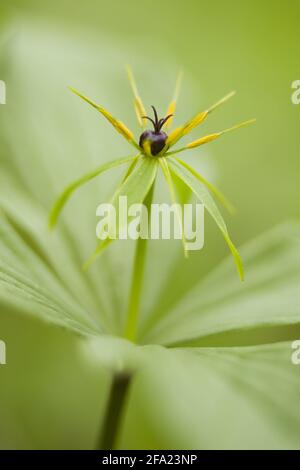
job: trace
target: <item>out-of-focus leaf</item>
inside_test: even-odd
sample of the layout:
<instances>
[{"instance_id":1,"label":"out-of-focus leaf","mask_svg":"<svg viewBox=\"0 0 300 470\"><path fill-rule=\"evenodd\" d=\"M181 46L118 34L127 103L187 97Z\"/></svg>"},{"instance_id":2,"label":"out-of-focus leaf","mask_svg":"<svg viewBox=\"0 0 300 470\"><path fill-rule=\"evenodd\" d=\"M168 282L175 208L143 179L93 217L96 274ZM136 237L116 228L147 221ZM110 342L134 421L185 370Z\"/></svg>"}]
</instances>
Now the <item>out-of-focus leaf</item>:
<instances>
[{"instance_id":1,"label":"out-of-focus leaf","mask_svg":"<svg viewBox=\"0 0 300 470\"><path fill-rule=\"evenodd\" d=\"M300 293L299 289L300 281L300 227L298 223L291 223L279 227L248 243L242 250L247 272L247 281L241 286L231 271L230 260L226 260L182 298L180 302L169 311L157 324L147 337L147 341L157 341L164 344L177 343L187 344L191 341L230 331L243 331L260 328L300 324Z\"/></svg>"},{"instance_id":2,"label":"out-of-focus leaf","mask_svg":"<svg viewBox=\"0 0 300 470\"><path fill-rule=\"evenodd\" d=\"M99 322L89 314L87 310L77 304L68 291L64 289L60 281L42 259L25 243L23 238L19 236L15 229L3 215L0 220L0 233L1 237L0 248L0 299L7 304L11 304L23 312L36 315L41 319L83 334L101 334L102 329Z\"/></svg>"},{"instance_id":3,"label":"out-of-focus leaf","mask_svg":"<svg viewBox=\"0 0 300 470\"><path fill-rule=\"evenodd\" d=\"M119 449L192 449L299 449L299 434L300 412L297 404L300 391L299 368L291 363L291 350L290 343L278 343L273 345L266 345L244 348L203 348L163 350L156 354L152 351L153 361L145 365L135 377L118 445Z\"/></svg>"},{"instance_id":4,"label":"out-of-focus leaf","mask_svg":"<svg viewBox=\"0 0 300 470\"><path fill-rule=\"evenodd\" d=\"M44 449L94 449L101 424L101 417L104 413L112 375L107 369L95 364L82 353L80 337L63 328L57 328L27 315L20 315L11 307L3 305L1 301L1 338L7 343L7 366L1 367L0 382L0 449Z\"/></svg>"}]
</instances>

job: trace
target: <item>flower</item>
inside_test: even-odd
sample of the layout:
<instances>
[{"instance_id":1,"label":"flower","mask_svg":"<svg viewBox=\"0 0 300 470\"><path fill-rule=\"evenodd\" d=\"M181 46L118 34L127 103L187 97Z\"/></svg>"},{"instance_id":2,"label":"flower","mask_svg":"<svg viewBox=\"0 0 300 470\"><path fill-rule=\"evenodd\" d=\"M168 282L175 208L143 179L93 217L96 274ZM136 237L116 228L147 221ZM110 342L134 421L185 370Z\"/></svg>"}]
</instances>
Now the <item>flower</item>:
<instances>
[{"instance_id":1,"label":"flower","mask_svg":"<svg viewBox=\"0 0 300 470\"><path fill-rule=\"evenodd\" d=\"M234 258L241 281L245 277L241 258L229 235L225 222L210 194L211 192L227 209L232 210L231 205L220 191L216 188L191 166L186 162L177 157L178 153L195 148L210 142L234 130L254 122L255 118L226 129L201 137L180 148L172 149L181 139L205 121L210 113L229 100L236 92L231 92L207 109L198 113L184 124L167 133L171 125L176 108L181 80L181 73L178 77L173 97L170 103L165 117L159 119L156 109L152 104L154 119L146 115L145 107L139 94L131 68L127 67L128 76L134 96L134 107L142 133L137 141L132 131L121 121L112 116L106 109L70 86L70 90L102 114L119 133L137 150L138 154L114 160L103 165L73 182L65 189L52 208L49 219L49 226L53 227L56 223L59 215L67 201L76 189L107 170L125 164L129 164L125 174L113 197L113 202L121 195L130 195L130 191L138 180L142 181L136 194L132 195L133 199L131 202L143 202L152 188L156 177L158 166L160 166L168 185L172 200L176 203L176 184L173 177L176 176L183 184L189 188L204 205L217 224ZM88 267L112 240L108 238L99 244L94 254L90 257L84 267ZM148 120L153 123L153 130L145 129ZM181 229L183 239L184 251L187 257L185 237ZM179 216L177 222L182 223Z\"/></svg>"},{"instance_id":2,"label":"flower","mask_svg":"<svg viewBox=\"0 0 300 470\"><path fill-rule=\"evenodd\" d=\"M300 221L285 223L251 239L241 248L247 269L247 282L242 285L237 282L229 258L217 264L207 275L197 272L173 252L168 254L168 262L162 258L148 271L146 289L135 344L123 339L131 256L131 250L125 250L121 261L112 246L102 263L96 263L92 272L83 273L80 268L83 253L91 249L89 233L80 232L81 227L89 221L89 213L83 213L94 194L92 184L86 190L86 196L76 202L78 217L64 219L61 229L54 234L44 229L47 209L75 157L79 168L93 157L93 151L81 157L81 145L88 150L91 128L83 133L86 115L76 115L76 121L68 120L69 106L66 100L53 100L64 82L82 65L94 87L104 64L107 74L112 73L115 61L119 63L120 53L107 42L101 44L103 60L109 55L110 61L96 63L99 52L92 41L86 43L52 28L36 28L28 22L21 36L15 34L12 49L10 40L6 73L10 75L11 91L16 106L9 106L2 115L1 140L0 295L2 336L10 350L10 366L3 366L2 406L1 427L6 442L13 448L94 448L101 427L108 436L105 417L115 390L112 385L116 373L133 373L132 379L121 414L121 424L117 424L113 449L216 449L299 448L300 412L296 405L300 392L299 368L292 364L292 341L300 337ZM163 255L166 243L158 243L151 247L157 256ZM265 148L273 137L266 135L260 143ZM39 426L41 413L51 428ZM28 97L33 95L44 99L31 99L29 120ZM65 67L57 67L61 56ZM71 143L66 137L69 131L73 137ZM57 41L49 41L56 33ZM258 208L258 217L265 213ZM22 415L15 414L16 406Z\"/></svg>"}]
</instances>

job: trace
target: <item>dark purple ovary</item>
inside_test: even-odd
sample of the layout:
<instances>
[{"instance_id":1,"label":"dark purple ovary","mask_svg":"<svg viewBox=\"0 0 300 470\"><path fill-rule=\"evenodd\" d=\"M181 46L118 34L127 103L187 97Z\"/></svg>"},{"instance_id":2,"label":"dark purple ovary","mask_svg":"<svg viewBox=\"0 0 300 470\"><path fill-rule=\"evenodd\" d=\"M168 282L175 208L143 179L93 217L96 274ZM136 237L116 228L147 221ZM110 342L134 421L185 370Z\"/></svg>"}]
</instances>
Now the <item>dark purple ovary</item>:
<instances>
[{"instance_id":1,"label":"dark purple ovary","mask_svg":"<svg viewBox=\"0 0 300 470\"><path fill-rule=\"evenodd\" d=\"M149 148L145 148L146 141L150 147L151 155L156 156L162 151L165 146L167 138L167 134L161 130L165 124L173 115L169 115L163 118L158 119L158 115L156 109L152 104L152 108L154 113L154 120L148 116L143 116L143 118L149 120L153 124L154 130L147 130L142 133L140 137L139 144L141 148L147 152Z\"/></svg>"},{"instance_id":2,"label":"dark purple ovary","mask_svg":"<svg viewBox=\"0 0 300 470\"><path fill-rule=\"evenodd\" d=\"M161 131L160 132L156 132L149 130L147 130L142 133L140 137L139 144L142 149L144 149L143 143L144 144L146 140L150 143L151 154L154 156L158 154L162 151L165 146L166 141L167 139L167 135L166 133Z\"/></svg>"}]
</instances>

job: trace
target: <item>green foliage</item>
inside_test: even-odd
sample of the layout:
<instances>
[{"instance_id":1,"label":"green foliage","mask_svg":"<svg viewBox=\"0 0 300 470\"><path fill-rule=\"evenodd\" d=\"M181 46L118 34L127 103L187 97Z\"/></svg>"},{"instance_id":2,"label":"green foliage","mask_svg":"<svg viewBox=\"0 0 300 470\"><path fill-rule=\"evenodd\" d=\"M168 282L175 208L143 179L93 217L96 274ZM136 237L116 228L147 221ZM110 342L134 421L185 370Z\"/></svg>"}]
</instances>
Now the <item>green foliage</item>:
<instances>
[{"instance_id":1,"label":"green foliage","mask_svg":"<svg viewBox=\"0 0 300 470\"><path fill-rule=\"evenodd\" d=\"M135 160L135 157L129 156L109 162L92 171L81 177L77 180L71 183L64 191L55 204L51 211L49 218L49 225L51 229L55 225L60 214L64 206L70 198L74 192L81 186L85 184L101 174L102 173L110 169Z\"/></svg>"},{"instance_id":2,"label":"green foliage","mask_svg":"<svg viewBox=\"0 0 300 470\"><path fill-rule=\"evenodd\" d=\"M113 177L101 178L101 182L82 189L81 193L69 203L56 233L48 233L47 222L49 208L66 183L91 168L111 162L116 150L111 144L111 134L70 98L63 87L75 76L81 86L88 76L96 92L103 69L97 66L98 50L80 44L84 59L78 58L78 43L50 31L35 31L32 24L15 41L9 62L1 64L9 77L12 100L7 103L0 132L1 144L1 164L0 273L1 331L7 337L12 361L0 378L1 447L26 448L84 447L93 448L103 416L111 375L114 371L134 371L135 375L117 442L118 448L299 448L299 369L290 363L290 342L299 332L300 232L299 223L284 225L256 238L241 249L246 267L246 281L242 285L237 279L230 258L225 260L209 272L186 292L180 290L187 261L162 246L160 254L161 272L167 265L169 276L175 271L177 281L163 294L167 301L158 317L148 301L138 331L138 345L118 337L124 326L124 306L127 300L131 255L130 246L117 243L85 273L80 267L94 246L94 214L90 209L106 198L112 186ZM167 165L205 204L234 254L241 273L240 260L230 241L226 226L203 181L170 157ZM132 202L142 201L148 193L157 171L157 164L143 158L123 179L118 194L129 193ZM108 87L121 59L118 54L114 68L111 50L107 50L110 69L102 88L111 92L107 99L117 103L115 83ZM145 287L151 297L162 280L162 273L149 271ZM275 342L273 334L274 328L278 328ZM47 322L47 327L32 318Z\"/></svg>"},{"instance_id":3,"label":"green foliage","mask_svg":"<svg viewBox=\"0 0 300 470\"><path fill-rule=\"evenodd\" d=\"M170 159L170 167L173 172L184 182L204 205L207 210L215 221L231 251L235 261L241 280L243 280L244 276L244 272L241 258L236 248L230 239L226 224L215 203L204 185L199 183L191 172L187 171L185 167L176 161Z\"/></svg>"}]
</instances>

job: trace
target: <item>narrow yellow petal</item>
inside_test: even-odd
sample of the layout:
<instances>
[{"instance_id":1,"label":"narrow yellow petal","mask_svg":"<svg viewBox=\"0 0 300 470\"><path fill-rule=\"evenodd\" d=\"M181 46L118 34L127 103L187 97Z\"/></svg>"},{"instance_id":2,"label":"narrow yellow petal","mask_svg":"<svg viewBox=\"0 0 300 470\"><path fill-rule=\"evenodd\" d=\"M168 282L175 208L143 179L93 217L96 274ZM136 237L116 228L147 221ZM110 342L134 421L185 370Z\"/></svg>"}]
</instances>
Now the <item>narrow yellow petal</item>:
<instances>
[{"instance_id":1,"label":"narrow yellow petal","mask_svg":"<svg viewBox=\"0 0 300 470\"><path fill-rule=\"evenodd\" d=\"M183 135L183 131L184 127L182 126L173 130L169 135L166 142L168 146L174 145Z\"/></svg>"},{"instance_id":2,"label":"narrow yellow petal","mask_svg":"<svg viewBox=\"0 0 300 470\"><path fill-rule=\"evenodd\" d=\"M170 115L174 115L176 109L177 101L173 100L169 103L169 105L166 112L166 116ZM166 129L170 127L172 122L173 122L173 116L169 118L164 125L165 130Z\"/></svg>"},{"instance_id":3,"label":"narrow yellow petal","mask_svg":"<svg viewBox=\"0 0 300 470\"><path fill-rule=\"evenodd\" d=\"M233 91L229 93L222 98L209 108L207 110L208 114L209 113L213 111L223 104L227 102L230 98L234 96L236 93L237 92Z\"/></svg>"},{"instance_id":4,"label":"narrow yellow petal","mask_svg":"<svg viewBox=\"0 0 300 470\"><path fill-rule=\"evenodd\" d=\"M222 134L220 133L213 133L215 134L211 134L198 139L188 144L187 144L186 148L189 149L194 148L199 146L210 142L214 140L220 136Z\"/></svg>"},{"instance_id":5,"label":"narrow yellow petal","mask_svg":"<svg viewBox=\"0 0 300 470\"><path fill-rule=\"evenodd\" d=\"M178 98L180 91L182 79L182 72L181 70L178 74L176 81L174 93L171 101L168 107L166 114L166 116L170 115L174 115L176 109ZM173 120L173 116L167 120L164 126L165 130L166 129L170 128Z\"/></svg>"},{"instance_id":6,"label":"narrow yellow petal","mask_svg":"<svg viewBox=\"0 0 300 470\"><path fill-rule=\"evenodd\" d=\"M128 78L134 97L134 106L137 118L139 123L141 127L144 127L146 123L146 119L142 118L147 114L144 106L139 94L134 76L131 68L128 64L126 67Z\"/></svg>"},{"instance_id":7,"label":"narrow yellow petal","mask_svg":"<svg viewBox=\"0 0 300 470\"><path fill-rule=\"evenodd\" d=\"M245 126L253 123L257 121L256 120L255 118L240 123L230 128L224 130L219 133L221 135L225 133L227 133L235 130Z\"/></svg>"},{"instance_id":8,"label":"narrow yellow petal","mask_svg":"<svg viewBox=\"0 0 300 470\"><path fill-rule=\"evenodd\" d=\"M196 115L183 126L176 128L169 136L167 140L168 145L171 146L173 145L184 136L191 132L194 128L201 124L207 117L209 113L207 112L209 111L205 111L201 112Z\"/></svg>"},{"instance_id":9,"label":"narrow yellow petal","mask_svg":"<svg viewBox=\"0 0 300 470\"><path fill-rule=\"evenodd\" d=\"M189 133L196 127L202 123L206 119L208 115L208 111L204 111L199 113L184 126L183 131L183 136Z\"/></svg>"},{"instance_id":10,"label":"narrow yellow petal","mask_svg":"<svg viewBox=\"0 0 300 470\"><path fill-rule=\"evenodd\" d=\"M137 143L135 141L133 133L128 129L126 125L122 122L113 117L106 109L97 104L87 97L79 92L75 89L71 87L68 88L75 94L88 103L104 116L114 127L125 139L131 143L136 147L139 147Z\"/></svg>"},{"instance_id":11,"label":"narrow yellow petal","mask_svg":"<svg viewBox=\"0 0 300 470\"><path fill-rule=\"evenodd\" d=\"M118 131L129 141L134 141L134 137L133 134L127 127L123 122L119 121L117 121L116 126L115 126Z\"/></svg>"},{"instance_id":12,"label":"narrow yellow petal","mask_svg":"<svg viewBox=\"0 0 300 470\"><path fill-rule=\"evenodd\" d=\"M207 117L209 113L210 113L226 102L232 97L236 94L235 93L234 91L228 94L221 99L205 111L199 113L187 123L184 127L184 135L188 134L192 130L203 122Z\"/></svg>"},{"instance_id":13,"label":"narrow yellow petal","mask_svg":"<svg viewBox=\"0 0 300 470\"><path fill-rule=\"evenodd\" d=\"M139 97L135 97L134 100L134 106L137 118L138 121L140 126L143 127L146 125L146 119L142 117L145 116L147 114L142 102L140 98Z\"/></svg>"},{"instance_id":14,"label":"narrow yellow petal","mask_svg":"<svg viewBox=\"0 0 300 470\"><path fill-rule=\"evenodd\" d=\"M257 119L251 119L238 124L222 131L205 136L190 143L186 145L185 149L189 149L194 148L212 141L226 133L233 131L250 124L254 123Z\"/></svg>"},{"instance_id":15,"label":"narrow yellow petal","mask_svg":"<svg viewBox=\"0 0 300 470\"><path fill-rule=\"evenodd\" d=\"M169 146L173 145L181 138L189 133L195 128L204 122L208 115L217 108L229 100L236 92L232 91L206 110L198 113L184 125L177 129L172 133L170 135L167 142Z\"/></svg>"}]
</instances>

